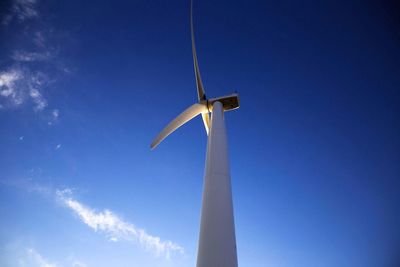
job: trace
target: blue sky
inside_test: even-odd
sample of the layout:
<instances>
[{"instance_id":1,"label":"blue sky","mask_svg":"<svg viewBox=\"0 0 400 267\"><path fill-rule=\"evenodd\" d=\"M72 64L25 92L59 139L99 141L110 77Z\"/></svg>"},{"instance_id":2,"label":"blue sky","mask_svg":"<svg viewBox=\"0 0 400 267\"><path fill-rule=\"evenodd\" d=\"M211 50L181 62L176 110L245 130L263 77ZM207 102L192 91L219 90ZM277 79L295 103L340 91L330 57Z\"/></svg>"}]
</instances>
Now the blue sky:
<instances>
[{"instance_id":1,"label":"blue sky","mask_svg":"<svg viewBox=\"0 0 400 267\"><path fill-rule=\"evenodd\" d=\"M196 93L190 42L189 1L69 1L12 0L0 2L0 265L7 267L86 267L119 266L186 267L195 265L197 248L206 139L201 119L196 118L174 133L155 150L150 152L149 145L155 135L173 118L196 100ZM270 267L394 267L399 265L400 233L400 124L400 32L399 6L393 0L379 3L351 1L195 1L195 30L200 68L207 95L213 97L238 91L242 108L226 114L231 167L239 266Z\"/></svg>"}]
</instances>

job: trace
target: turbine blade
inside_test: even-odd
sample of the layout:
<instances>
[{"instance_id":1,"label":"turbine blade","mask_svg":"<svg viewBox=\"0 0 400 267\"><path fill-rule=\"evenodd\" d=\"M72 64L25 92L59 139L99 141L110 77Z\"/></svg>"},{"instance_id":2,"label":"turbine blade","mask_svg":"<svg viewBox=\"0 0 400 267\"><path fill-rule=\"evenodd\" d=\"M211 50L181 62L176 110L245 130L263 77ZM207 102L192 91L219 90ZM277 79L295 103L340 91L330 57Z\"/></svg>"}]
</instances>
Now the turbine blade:
<instances>
[{"instance_id":1,"label":"turbine blade","mask_svg":"<svg viewBox=\"0 0 400 267\"><path fill-rule=\"evenodd\" d=\"M173 132L181 126L193 118L202 113L208 112L207 105L203 104L196 103L188 108L166 126L157 136L150 145L151 149L153 149L162 141Z\"/></svg>"},{"instance_id":2,"label":"turbine blade","mask_svg":"<svg viewBox=\"0 0 400 267\"><path fill-rule=\"evenodd\" d=\"M193 21L193 0L191 2L190 18L191 20L191 32L192 50L193 58L195 75L198 98L199 101L207 99L206 98L206 97L202 81L198 64L196 49L195 44L194 30Z\"/></svg>"},{"instance_id":3,"label":"turbine blade","mask_svg":"<svg viewBox=\"0 0 400 267\"><path fill-rule=\"evenodd\" d=\"M210 122L209 113L202 113L202 118L204 125L207 135L209 134L210 124Z\"/></svg>"}]
</instances>

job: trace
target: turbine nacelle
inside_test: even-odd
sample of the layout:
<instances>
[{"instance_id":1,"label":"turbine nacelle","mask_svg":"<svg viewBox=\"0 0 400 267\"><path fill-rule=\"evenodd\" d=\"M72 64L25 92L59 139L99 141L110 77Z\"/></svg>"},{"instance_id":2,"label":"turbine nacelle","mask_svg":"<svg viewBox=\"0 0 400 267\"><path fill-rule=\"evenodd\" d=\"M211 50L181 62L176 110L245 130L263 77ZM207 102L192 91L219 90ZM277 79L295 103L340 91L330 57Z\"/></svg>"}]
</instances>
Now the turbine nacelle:
<instances>
[{"instance_id":1,"label":"turbine nacelle","mask_svg":"<svg viewBox=\"0 0 400 267\"><path fill-rule=\"evenodd\" d=\"M237 93L233 93L233 94L215 98L204 100L200 101L201 104L206 104L209 111L212 112L213 106L214 103L218 101L219 102L222 104L224 112L225 111L233 110L239 108L239 96Z\"/></svg>"}]
</instances>

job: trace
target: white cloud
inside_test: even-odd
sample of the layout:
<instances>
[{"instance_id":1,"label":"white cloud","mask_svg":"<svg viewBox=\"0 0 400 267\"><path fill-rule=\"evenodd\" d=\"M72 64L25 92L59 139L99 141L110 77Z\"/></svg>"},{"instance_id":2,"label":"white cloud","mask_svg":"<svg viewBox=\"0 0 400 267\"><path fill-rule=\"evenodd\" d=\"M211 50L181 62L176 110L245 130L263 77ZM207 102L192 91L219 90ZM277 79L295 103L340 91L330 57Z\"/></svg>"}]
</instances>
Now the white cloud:
<instances>
[{"instance_id":1,"label":"white cloud","mask_svg":"<svg viewBox=\"0 0 400 267\"><path fill-rule=\"evenodd\" d=\"M10 107L9 103L13 107L19 106L25 102L29 97L35 104L35 110L42 110L47 106L47 102L40 91L42 87L48 84L49 80L42 72L35 70L34 72L30 65L25 63L31 62L44 61L50 59L52 56L51 49L42 48L39 50L35 47L31 53L22 49L14 50L11 54L11 58L14 62L7 70L3 70L0 74L0 96L8 101L8 103L0 105L4 107ZM3 22L8 22L6 24L15 18L22 22L29 18L33 18L38 16L37 7L38 0L13 0L8 14ZM25 41L20 40L20 43L26 43L43 44L44 38L40 31L33 32L33 38L28 30L26 33L21 33L20 36L27 36Z\"/></svg>"},{"instance_id":2,"label":"white cloud","mask_svg":"<svg viewBox=\"0 0 400 267\"><path fill-rule=\"evenodd\" d=\"M122 240L137 242L143 247L148 250L156 253L156 255L164 255L169 259L171 252L176 252L183 253L183 248L180 246L170 241L162 241L159 237L148 234L145 230L138 228L132 224L124 221L111 211L107 209L101 212L96 211L79 202L71 197L71 192L70 188L65 190L57 190L57 196L65 205L77 214L82 221L96 232L100 232L104 233L108 236L110 241L116 242Z\"/></svg>"},{"instance_id":3,"label":"white cloud","mask_svg":"<svg viewBox=\"0 0 400 267\"><path fill-rule=\"evenodd\" d=\"M32 103L34 111L44 111L48 106L48 101L46 94L52 82L56 81L56 79L65 67L60 61L58 53L60 46L49 42L56 33L52 26L39 15L39 8L40 0L11 0L3 18L3 26L8 27L11 22L19 23L25 26L19 28L18 36L18 41L9 45L13 50L6 52L11 60L11 64L0 70L0 109L9 109L24 108L26 103ZM56 118L49 110L44 117L51 118L50 124L54 123ZM5 36L5 42L9 39Z\"/></svg>"},{"instance_id":4,"label":"white cloud","mask_svg":"<svg viewBox=\"0 0 400 267\"><path fill-rule=\"evenodd\" d=\"M42 110L47 106L47 102L39 91L38 89L32 88L31 87L29 94L31 98L36 105L35 106L35 110Z\"/></svg>"},{"instance_id":5,"label":"white cloud","mask_svg":"<svg viewBox=\"0 0 400 267\"><path fill-rule=\"evenodd\" d=\"M39 72L33 73L26 69L16 66L15 66L6 71L0 72L0 102L3 107L14 108L20 106L28 100L30 100L34 105L34 110L39 111L43 110L47 105L47 101L44 97L41 92L41 87L46 85L49 83L48 79L44 74Z\"/></svg>"},{"instance_id":6,"label":"white cloud","mask_svg":"<svg viewBox=\"0 0 400 267\"><path fill-rule=\"evenodd\" d=\"M43 31L38 31L34 32L33 44L34 43L37 47L46 47L46 39L44 34Z\"/></svg>"},{"instance_id":7,"label":"white cloud","mask_svg":"<svg viewBox=\"0 0 400 267\"><path fill-rule=\"evenodd\" d=\"M39 14L37 10L37 5L36 7L37 1L35 0L15 0L11 2L13 3L12 4L8 14L4 17L3 22L2 20L3 25L8 25L12 20L16 20L20 22L22 22L32 18L38 17Z\"/></svg>"},{"instance_id":8,"label":"white cloud","mask_svg":"<svg viewBox=\"0 0 400 267\"><path fill-rule=\"evenodd\" d=\"M171 255L178 253L183 254L184 250L181 246L169 240L163 241L160 237L149 234L143 229L137 227L133 224L125 221L113 212L107 209L101 211L97 211L89 207L73 198L73 191L68 188L61 190L57 190L51 187L34 184L31 179L27 180L14 180L10 181L6 180L0 180L1 184L16 186L22 188L31 192L35 192L47 197L54 197L78 216L80 220L94 231L105 235L110 242L116 242L125 241L138 244L145 249L153 253L157 256L165 256L168 260ZM43 265L47 267L53 267L58 265ZM30 254L35 255L35 250L32 250ZM72 266L87 266L85 265L77 265L78 263ZM42 262L47 262L44 258ZM40 257L35 257L36 259L40 259Z\"/></svg>"},{"instance_id":9,"label":"white cloud","mask_svg":"<svg viewBox=\"0 0 400 267\"><path fill-rule=\"evenodd\" d=\"M84 263L80 261L76 260L72 263L72 267L87 267L87 264Z\"/></svg>"},{"instance_id":10,"label":"white cloud","mask_svg":"<svg viewBox=\"0 0 400 267\"><path fill-rule=\"evenodd\" d=\"M59 116L60 113L58 109L54 109L51 113L48 123L49 126L51 126L55 123L58 122Z\"/></svg>"},{"instance_id":11,"label":"white cloud","mask_svg":"<svg viewBox=\"0 0 400 267\"><path fill-rule=\"evenodd\" d=\"M52 112L53 119L56 119L54 120L58 119L59 115L59 110L58 109L54 109Z\"/></svg>"},{"instance_id":12,"label":"white cloud","mask_svg":"<svg viewBox=\"0 0 400 267\"><path fill-rule=\"evenodd\" d=\"M8 72L2 72L0 75L0 87L10 87L20 78L21 74L16 70L12 70ZM8 96L12 94L13 93L9 91L7 92L3 92L2 90L2 95L4 96Z\"/></svg>"},{"instance_id":13,"label":"white cloud","mask_svg":"<svg viewBox=\"0 0 400 267\"><path fill-rule=\"evenodd\" d=\"M36 248L25 245L28 243L31 243L31 241L24 239L15 239L8 242L2 242L0 246L0 266L15 267L88 267L88 265L80 259L75 257L74 254L70 254L70 256L58 258L56 262L54 259L54 255L51 256L53 257L50 261L47 256L45 256ZM47 253L51 253L48 250Z\"/></svg>"},{"instance_id":14,"label":"white cloud","mask_svg":"<svg viewBox=\"0 0 400 267\"><path fill-rule=\"evenodd\" d=\"M0 72L0 96L8 100L8 102L12 103L13 105L17 106L23 103L24 95L22 91L17 89L17 83L22 79L23 75L21 71L17 69L12 69L4 72Z\"/></svg>"},{"instance_id":15,"label":"white cloud","mask_svg":"<svg viewBox=\"0 0 400 267\"><path fill-rule=\"evenodd\" d=\"M53 263L51 263L35 250L31 248L29 249L27 249L28 261L29 261L27 265L27 266L34 267L58 267L58 265ZM22 265L25 266L25 264Z\"/></svg>"},{"instance_id":16,"label":"white cloud","mask_svg":"<svg viewBox=\"0 0 400 267\"><path fill-rule=\"evenodd\" d=\"M48 60L53 56L51 52L50 51L38 52L31 52L20 50L16 51L14 51L11 56L12 59L19 62L31 62L44 61Z\"/></svg>"}]
</instances>

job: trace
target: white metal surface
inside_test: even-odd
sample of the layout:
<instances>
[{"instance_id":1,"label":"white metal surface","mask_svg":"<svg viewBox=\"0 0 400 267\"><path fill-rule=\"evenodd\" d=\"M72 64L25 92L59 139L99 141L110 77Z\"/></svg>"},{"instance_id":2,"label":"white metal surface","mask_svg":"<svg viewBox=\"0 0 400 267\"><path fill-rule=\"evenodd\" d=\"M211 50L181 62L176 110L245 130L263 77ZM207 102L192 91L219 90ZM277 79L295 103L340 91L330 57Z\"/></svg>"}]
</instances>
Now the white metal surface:
<instances>
[{"instance_id":1,"label":"white metal surface","mask_svg":"<svg viewBox=\"0 0 400 267\"><path fill-rule=\"evenodd\" d=\"M202 81L198 64L195 42L194 30L193 21L193 1L191 1L190 18L191 32L192 52L193 57L194 67L196 82L198 97L198 101L205 100L206 98Z\"/></svg>"},{"instance_id":2,"label":"white metal surface","mask_svg":"<svg viewBox=\"0 0 400 267\"><path fill-rule=\"evenodd\" d=\"M232 110L239 108L239 97L237 93L216 98L207 99L200 74L195 44L193 20L193 1L191 1L191 8L190 12L192 51L198 99L199 103L193 105L187 109L165 127L154 140L151 145L151 148L155 148L158 144L170 134L182 125L201 113L203 121L208 137L203 193L202 200L201 221L197 260L197 267L238 267L237 254L233 210L232 196L226 132L224 118L224 111ZM211 112L211 123L209 117Z\"/></svg>"},{"instance_id":3,"label":"white metal surface","mask_svg":"<svg viewBox=\"0 0 400 267\"><path fill-rule=\"evenodd\" d=\"M162 141L169 135L181 126L193 118L202 113L204 113L208 112L207 106L205 104L195 103L184 111L179 115L164 128L157 136L150 145L151 149L153 149Z\"/></svg>"},{"instance_id":4,"label":"white metal surface","mask_svg":"<svg viewBox=\"0 0 400 267\"><path fill-rule=\"evenodd\" d=\"M231 185L226 132L224 118L223 105L219 102L215 102L213 106L210 131L208 137L204 183L202 202L201 221L199 243L197 261L197 267L238 267L237 256L233 209Z\"/></svg>"}]
</instances>

